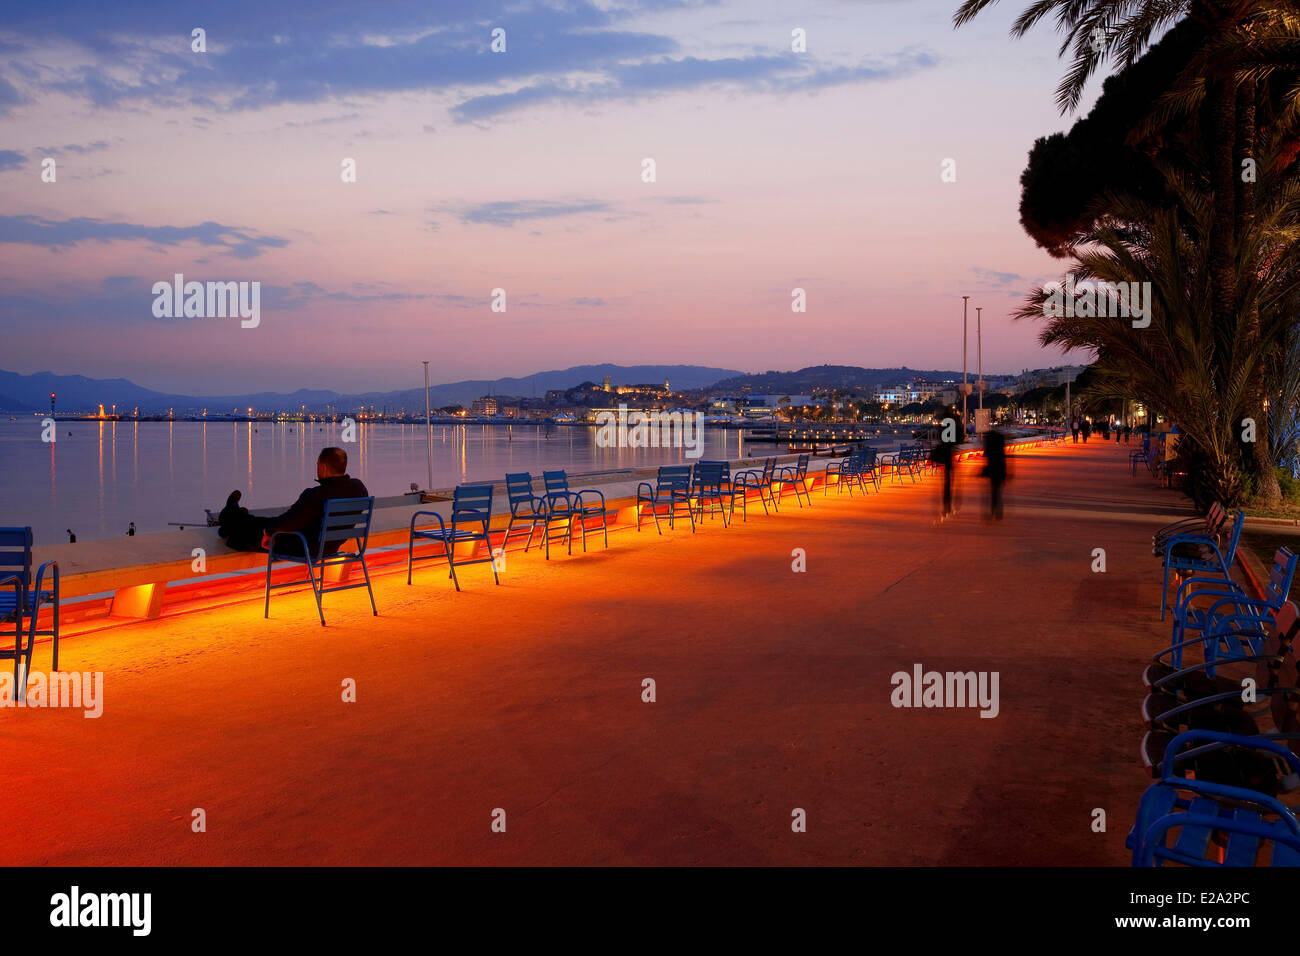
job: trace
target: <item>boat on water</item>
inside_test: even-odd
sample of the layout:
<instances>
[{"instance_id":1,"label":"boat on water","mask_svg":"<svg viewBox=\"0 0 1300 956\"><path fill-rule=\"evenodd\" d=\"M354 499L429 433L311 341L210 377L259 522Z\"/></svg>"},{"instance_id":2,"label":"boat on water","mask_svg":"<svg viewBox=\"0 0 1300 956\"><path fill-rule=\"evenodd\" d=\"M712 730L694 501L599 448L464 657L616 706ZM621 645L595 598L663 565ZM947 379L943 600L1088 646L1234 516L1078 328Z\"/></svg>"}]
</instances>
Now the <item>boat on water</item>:
<instances>
[{"instance_id":1,"label":"boat on water","mask_svg":"<svg viewBox=\"0 0 1300 956\"><path fill-rule=\"evenodd\" d=\"M788 448L788 454L811 454L817 457L846 457L850 452L850 445L816 445L800 447L791 444Z\"/></svg>"}]
</instances>

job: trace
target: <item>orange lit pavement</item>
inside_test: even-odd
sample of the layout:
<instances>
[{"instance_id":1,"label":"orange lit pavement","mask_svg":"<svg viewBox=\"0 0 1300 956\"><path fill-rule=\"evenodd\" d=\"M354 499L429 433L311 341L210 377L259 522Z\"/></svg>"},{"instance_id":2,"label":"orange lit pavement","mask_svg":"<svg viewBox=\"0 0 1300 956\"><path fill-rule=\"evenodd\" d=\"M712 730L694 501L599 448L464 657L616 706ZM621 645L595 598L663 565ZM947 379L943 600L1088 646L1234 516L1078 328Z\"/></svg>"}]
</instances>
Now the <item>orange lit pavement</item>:
<instances>
[{"instance_id":1,"label":"orange lit pavement","mask_svg":"<svg viewBox=\"0 0 1300 956\"><path fill-rule=\"evenodd\" d=\"M690 531L622 533L581 556L511 555L499 589L485 564L464 569L458 595L436 561L423 564L409 589L403 573L378 576L374 619L363 590L325 595L328 628L318 625L310 592L276 596L267 622L257 601L70 638L61 653L64 670L105 671L105 713L96 721L75 710L0 710L7 839L0 843L0 864L1126 864L1123 840L1146 780L1139 760L1141 667L1166 633L1157 621L1159 562L1149 554L1150 530L1184 511L1179 496L1127 475L1127 446L1092 442L1017 454L1003 523L982 522L983 484L966 465L963 508L952 521L936 523L938 478L857 498L815 495L811 510L787 500L780 515ZM983 720L976 709L894 709L890 676L920 663L926 670L999 672L1000 714ZM1094 548L1106 549L1107 574L1091 573ZM806 549L807 573L792 573L792 549ZM1093 808L1108 812L1108 832L1092 832ZM793 809L807 811L807 833L791 832ZM506 810L506 833L490 832L493 809ZM657 702L641 702L643 677L656 681ZM356 679L357 703L341 701L343 679ZM191 832L193 809L206 811L207 832ZM40 646L35 669L48 668L49 646Z\"/></svg>"}]
</instances>

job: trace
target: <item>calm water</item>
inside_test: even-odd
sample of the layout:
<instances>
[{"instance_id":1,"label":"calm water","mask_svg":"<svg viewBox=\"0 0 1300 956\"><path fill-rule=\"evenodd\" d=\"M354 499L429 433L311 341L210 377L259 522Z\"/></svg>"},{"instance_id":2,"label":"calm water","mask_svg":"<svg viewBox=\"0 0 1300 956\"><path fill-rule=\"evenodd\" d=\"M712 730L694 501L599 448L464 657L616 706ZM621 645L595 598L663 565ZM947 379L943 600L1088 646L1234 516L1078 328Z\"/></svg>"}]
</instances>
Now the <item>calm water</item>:
<instances>
[{"instance_id":1,"label":"calm water","mask_svg":"<svg viewBox=\"0 0 1300 956\"><path fill-rule=\"evenodd\" d=\"M39 543L63 542L70 527L82 541L123 535L133 520L139 533L166 530L169 522L203 523L204 508L219 509L232 489L241 489L245 506L256 509L285 507L315 479L315 456L323 445L341 445L349 452L349 473L362 479L376 497L401 495L413 483L427 485L426 441L424 425L358 425L358 442L343 446L337 423L59 422L56 443L41 442L39 418L33 417L0 424L0 526L32 525ZM681 449L625 449L596 447L595 428L556 426L544 431L536 426L472 425L434 425L434 488L448 488L468 480L500 480L506 472L566 468L572 473L687 461ZM705 428L704 458L727 458L769 453L772 445L743 445L738 430ZM898 440L886 431L884 445Z\"/></svg>"}]
</instances>

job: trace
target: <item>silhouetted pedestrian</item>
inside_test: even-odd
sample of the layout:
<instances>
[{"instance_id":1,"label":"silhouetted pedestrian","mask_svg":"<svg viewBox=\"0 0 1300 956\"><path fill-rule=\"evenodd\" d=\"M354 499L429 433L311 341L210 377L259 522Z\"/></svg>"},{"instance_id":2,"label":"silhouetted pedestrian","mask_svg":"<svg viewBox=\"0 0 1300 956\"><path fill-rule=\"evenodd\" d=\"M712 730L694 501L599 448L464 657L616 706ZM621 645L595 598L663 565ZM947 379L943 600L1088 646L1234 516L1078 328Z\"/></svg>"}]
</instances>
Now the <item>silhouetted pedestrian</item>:
<instances>
[{"instance_id":1,"label":"silhouetted pedestrian","mask_svg":"<svg viewBox=\"0 0 1300 956\"><path fill-rule=\"evenodd\" d=\"M931 460L943 468L943 493L941 519L945 519L953 513L953 491L954 469L957 453L957 448L964 436L959 417L954 416L952 420L946 419L939 426L941 439L931 452Z\"/></svg>"},{"instance_id":2,"label":"silhouetted pedestrian","mask_svg":"<svg viewBox=\"0 0 1300 956\"><path fill-rule=\"evenodd\" d=\"M1080 432L1080 424L1079 419L1076 417L1072 419L1071 418L1070 427L1072 435L1073 443L1078 443Z\"/></svg>"},{"instance_id":3,"label":"silhouetted pedestrian","mask_svg":"<svg viewBox=\"0 0 1300 956\"><path fill-rule=\"evenodd\" d=\"M990 516L1000 521L1003 516L1003 487L1007 477L1007 463L1005 437L1002 432L994 429L984 433L984 450L985 464L981 474L990 480Z\"/></svg>"},{"instance_id":4,"label":"silhouetted pedestrian","mask_svg":"<svg viewBox=\"0 0 1300 956\"><path fill-rule=\"evenodd\" d=\"M130 522L129 525L128 531L126 532L127 536L135 536L136 532L134 522Z\"/></svg>"}]
</instances>

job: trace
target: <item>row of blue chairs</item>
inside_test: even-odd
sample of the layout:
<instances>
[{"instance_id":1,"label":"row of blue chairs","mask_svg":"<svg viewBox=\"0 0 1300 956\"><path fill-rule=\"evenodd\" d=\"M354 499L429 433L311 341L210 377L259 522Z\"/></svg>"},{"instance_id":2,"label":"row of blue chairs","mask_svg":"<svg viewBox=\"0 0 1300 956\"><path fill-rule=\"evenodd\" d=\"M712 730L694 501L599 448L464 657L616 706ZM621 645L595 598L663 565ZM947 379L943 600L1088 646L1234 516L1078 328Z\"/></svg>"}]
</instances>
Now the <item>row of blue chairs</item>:
<instances>
[{"instance_id":1,"label":"row of blue chairs","mask_svg":"<svg viewBox=\"0 0 1300 956\"><path fill-rule=\"evenodd\" d=\"M1155 780L1144 793L1126 843L1135 866L1293 866L1300 865L1300 822L1284 798L1300 790L1300 760L1294 751L1300 739L1300 689L1297 684L1294 644L1300 632L1300 610L1287 599L1297 570L1297 556L1286 547L1276 551L1262 598L1253 599L1231 574L1244 515L1237 514L1227 548L1219 548L1227 513L1218 505L1203 519L1190 519L1160 530L1153 540L1153 551L1164 558L1166 581L1171 572L1182 578L1170 610L1172 621L1169 645L1155 655L1142 676L1148 691L1141 708L1146 730L1140 746L1142 760ZM1168 599L1162 596L1162 619Z\"/></svg>"},{"instance_id":2,"label":"row of blue chairs","mask_svg":"<svg viewBox=\"0 0 1300 956\"><path fill-rule=\"evenodd\" d=\"M747 522L748 503L752 491L766 514L779 510L780 501L786 489L792 490L800 508L812 504L808 474L811 455L801 454L794 465L779 466L776 457L767 457L760 468L744 469L732 474L727 460L703 460L691 465L660 466L654 482L640 482L637 491L637 530L641 530L643 519L647 514L653 519L657 533L663 534L662 524L666 523L671 531L679 518L686 518L694 534L698 521L717 514L726 528L733 519L735 507L740 504L743 522Z\"/></svg>"}]
</instances>

